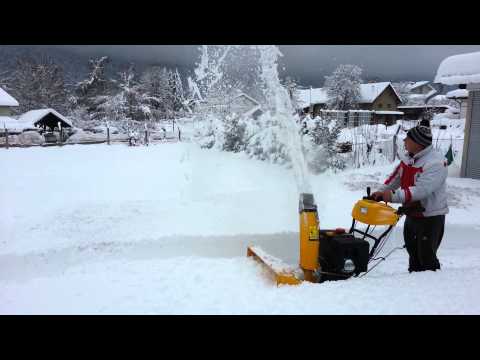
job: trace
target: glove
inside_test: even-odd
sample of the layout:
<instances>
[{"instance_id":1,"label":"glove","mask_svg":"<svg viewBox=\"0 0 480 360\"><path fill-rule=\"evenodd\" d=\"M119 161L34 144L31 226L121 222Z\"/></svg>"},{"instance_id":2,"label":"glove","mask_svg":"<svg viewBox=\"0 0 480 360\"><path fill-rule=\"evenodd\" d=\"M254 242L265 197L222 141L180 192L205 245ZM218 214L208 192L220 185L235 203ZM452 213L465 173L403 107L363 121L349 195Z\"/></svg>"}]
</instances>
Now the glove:
<instances>
[{"instance_id":1,"label":"glove","mask_svg":"<svg viewBox=\"0 0 480 360\"><path fill-rule=\"evenodd\" d=\"M392 198L392 194L390 190L385 190L387 191L379 191L375 192L372 194L372 198L376 201L380 201L391 202Z\"/></svg>"}]
</instances>

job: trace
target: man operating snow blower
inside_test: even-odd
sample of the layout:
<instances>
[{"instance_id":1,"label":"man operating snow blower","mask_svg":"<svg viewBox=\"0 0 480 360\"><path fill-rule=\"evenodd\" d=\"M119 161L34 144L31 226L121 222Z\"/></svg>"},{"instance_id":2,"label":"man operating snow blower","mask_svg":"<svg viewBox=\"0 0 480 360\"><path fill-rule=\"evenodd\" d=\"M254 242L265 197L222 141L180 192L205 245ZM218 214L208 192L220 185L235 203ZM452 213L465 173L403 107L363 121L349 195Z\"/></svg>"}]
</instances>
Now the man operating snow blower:
<instances>
[{"instance_id":1,"label":"man operating snow blower","mask_svg":"<svg viewBox=\"0 0 480 360\"><path fill-rule=\"evenodd\" d=\"M396 203L402 203L404 207L411 210L405 214L404 235L405 246L409 255L409 272L413 272L430 270L435 271L441 267L436 254L444 233L445 216L448 212L447 198L446 193L447 161L444 156L432 148L432 134L429 126L423 122L407 132L404 144L408 154L400 163L378 191L371 194L375 200Z\"/></svg>"}]
</instances>

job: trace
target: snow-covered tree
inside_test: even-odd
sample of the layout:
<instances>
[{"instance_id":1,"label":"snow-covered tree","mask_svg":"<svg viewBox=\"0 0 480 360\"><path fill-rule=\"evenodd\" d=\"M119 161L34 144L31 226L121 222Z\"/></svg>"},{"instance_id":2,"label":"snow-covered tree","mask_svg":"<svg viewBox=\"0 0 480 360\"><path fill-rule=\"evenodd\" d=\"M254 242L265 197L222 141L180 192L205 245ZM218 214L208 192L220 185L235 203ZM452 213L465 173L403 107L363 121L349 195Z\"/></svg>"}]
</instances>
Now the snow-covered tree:
<instances>
[{"instance_id":1,"label":"snow-covered tree","mask_svg":"<svg viewBox=\"0 0 480 360\"><path fill-rule=\"evenodd\" d=\"M4 71L0 72L0 87L7 88L9 83L10 76L10 72L8 71Z\"/></svg>"},{"instance_id":2,"label":"snow-covered tree","mask_svg":"<svg viewBox=\"0 0 480 360\"><path fill-rule=\"evenodd\" d=\"M170 118L174 117L185 109L187 100L180 75L178 70L173 71L164 67L152 66L147 69L142 75L140 79L140 90L145 96L147 102L151 108L155 118Z\"/></svg>"},{"instance_id":3,"label":"snow-covered tree","mask_svg":"<svg viewBox=\"0 0 480 360\"><path fill-rule=\"evenodd\" d=\"M195 77L188 80L190 91L190 100L195 100L201 104L197 109L203 112L216 113L223 113L226 105L240 92L247 94L261 103L263 102L263 91L264 85L260 76L260 70L259 63L260 54L257 46L244 46L222 45L220 46L202 46L200 60L195 71Z\"/></svg>"},{"instance_id":4,"label":"snow-covered tree","mask_svg":"<svg viewBox=\"0 0 480 360\"><path fill-rule=\"evenodd\" d=\"M338 110L348 110L357 108L360 97L360 89L362 69L356 65L339 65L330 76L325 76L325 86L328 98L327 104L328 108Z\"/></svg>"},{"instance_id":5,"label":"snow-covered tree","mask_svg":"<svg viewBox=\"0 0 480 360\"><path fill-rule=\"evenodd\" d=\"M136 82L134 65L131 64L119 73L119 79L117 83L119 89L118 93L111 97L99 107L104 110L106 119L120 121L125 120L144 121L150 118L151 111L149 106L147 103L147 97L142 93L140 85Z\"/></svg>"},{"instance_id":6,"label":"snow-covered tree","mask_svg":"<svg viewBox=\"0 0 480 360\"><path fill-rule=\"evenodd\" d=\"M90 71L87 77L76 85L75 93L76 97L75 102L77 106L84 107L87 111L92 119L97 119L102 118L105 116L103 104L112 96L116 88L115 81L108 77L106 71L106 66L110 63L110 59L106 55L98 59L89 59L89 65Z\"/></svg>"},{"instance_id":7,"label":"snow-covered tree","mask_svg":"<svg viewBox=\"0 0 480 360\"><path fill-rule=\"evenodd\" d=\"M140 78L139 82L140 90L146 98L146 100L153 112L153 117L158 120L160 118L164 117L166 103L165 102L168 89L168 80L165 69L159 66L151 66L144 71Z\"/></svg>"},{"instance_id":8,"label":"snow-covered tree","mask_svg":"<svg viewBox=\"0 0 480 360\"><path fill-rule=\"evenodd\" d=\"M293 78L289 76L287 76L284 81L284 85L287 90L291 100L293 108L296 109L299 107L298 104L299 103L298 86L297 81Z\"/></svg>"},{"instance_id":9,"label":"snow-covered tree","mask_svg":"<svg viewBox=\"0 0 480 360\"><path fill-rule=\"evenodd\" d=\"M173 110L176 113L183 111L184 109L186 99L183 85L180 74L176 68L175 71L171 71L169 75L169 85L171 91Z\"/></svg>"},{"instance_id":10,"label":"snow-covered tree","mask_svg":"<svg viewBox=\"0 0 480 360\"><path fill-rule=\"evenodd\" d=\"M63 69L55 63L53 59L43 55L35 58L31 57L21 57L17 59L16 66L12 74L4 79L8 89L21 105L15 110L21 113L34 109L45 108L53 108L62 113L66 112L68 108L68 96L64 81Z\"/></svg>"},{"instance_id":11,"label":"snow-covered tree","mask_svg":"<svg viewBox=\"0 0 480 360\"><path fill-rule=\"evenodd\" d=\"M89 67L90 71L87 78L77 84L77 90L80 94L84 96L93 95L99 95L105 93L109 88L109 80L106 74L106 65L110 63L110 60L108 56L104 56L98 59L89 59Z\"/></svg>"}]
</instances>

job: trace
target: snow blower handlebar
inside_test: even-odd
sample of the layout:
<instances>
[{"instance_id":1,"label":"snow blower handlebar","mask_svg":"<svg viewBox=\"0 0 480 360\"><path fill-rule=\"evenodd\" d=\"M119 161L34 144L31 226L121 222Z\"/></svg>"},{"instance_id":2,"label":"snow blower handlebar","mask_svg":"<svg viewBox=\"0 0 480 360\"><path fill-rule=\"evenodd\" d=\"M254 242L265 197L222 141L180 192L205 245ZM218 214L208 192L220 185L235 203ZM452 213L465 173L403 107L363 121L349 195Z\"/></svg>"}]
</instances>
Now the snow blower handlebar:
<instances>
[{"instance_id":1,"label":"snow blower handlebar","mask_svg":"<svg viewBox=\"0 0 480 360\"><path fill-rule=\"evenodd\" d=\"M419 202L415 202L411 205L401 206L396 210L396 214L400 216L405 215L411 215L426 211L424 210L426 209L422 206L421 206ZM375 198L371 195L371 188L367 187L366 191L368 196L364 196L363 199L366 200L376 201L379 202L384 201L382 196Z\"/></svg>"},{"instance_id":2,"label":"snow blower handlebar","mask_svg":"<svg viewBox=\"0 0 480 360\"><path fill-rule=\"evenodd\" d=\"M375 241L369 255L370 259L376 254L377 249L382 242L390 233L399 220L402 215L414 215L425 210L418 201L407 205L401 206L397 209L390 207L387 203L383 204L379 203L384 200L380 197L374 198L371 195L371 191L370 187L367 187L367 196L363 197L363 200L359 200L352 211L353 222L349 232L362 234L364 239L369 238ZM376 226L381 225L388 226L388 228L378 237L373 236L369 231L371 226ZM355 225L357 221L368 225L367 229L364 231L357 229Z\"/></svg>"}]
</instances>

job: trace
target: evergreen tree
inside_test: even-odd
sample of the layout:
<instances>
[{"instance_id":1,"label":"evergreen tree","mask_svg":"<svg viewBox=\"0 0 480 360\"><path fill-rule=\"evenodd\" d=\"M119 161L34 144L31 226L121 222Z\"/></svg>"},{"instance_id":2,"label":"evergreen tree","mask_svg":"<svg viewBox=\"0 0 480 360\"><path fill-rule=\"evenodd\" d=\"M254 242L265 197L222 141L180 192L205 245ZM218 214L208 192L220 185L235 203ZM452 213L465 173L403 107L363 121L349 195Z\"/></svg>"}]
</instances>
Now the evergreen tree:
<instances>
[{"instance_id":1,"label":"evergreen tree","mask_svg":"<svg viewBox=\"0 0 480 360\"><path fill-rule=\"evenodd\" d=\"M120 92L109 98L100 107L108 118L112 120L126 120L143 121L150 119L151 111L147 101L147 97L142 93L140 85L136 82L134 65L130 64L129 66L119 73L119 79L117 83Z\"/></svg>"}]
</instances>

